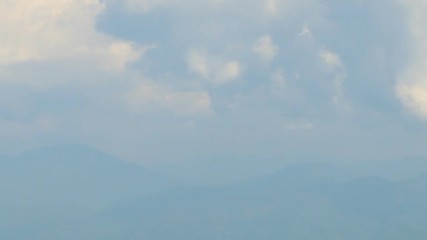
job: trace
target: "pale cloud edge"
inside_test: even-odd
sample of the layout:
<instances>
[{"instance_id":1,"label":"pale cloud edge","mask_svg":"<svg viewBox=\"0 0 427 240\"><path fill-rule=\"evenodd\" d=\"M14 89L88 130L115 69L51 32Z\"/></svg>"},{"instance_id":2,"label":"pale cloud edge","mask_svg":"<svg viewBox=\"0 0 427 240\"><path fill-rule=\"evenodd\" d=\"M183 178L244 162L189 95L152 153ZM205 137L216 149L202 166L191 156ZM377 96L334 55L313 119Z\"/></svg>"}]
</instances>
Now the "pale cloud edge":
<instances>
[{"instance_id":1,"label":"pale cloud edge","mask_svg":"<svg viewBox=\"0 0 427 240\"><path fill-rule=\"evenodd\" d=\"M427 120L427 49L427 32L426 28L427 24L427 18L424 11L427 9L427 5L425 1L413 0L408 1L398 1L404 6L408 12L408 16L409 18L408 23L412 37L411 49L412 55L412 61L401 75L396 86L397 95L408 109L423 119Z\"/></svg>"}]
</instances>

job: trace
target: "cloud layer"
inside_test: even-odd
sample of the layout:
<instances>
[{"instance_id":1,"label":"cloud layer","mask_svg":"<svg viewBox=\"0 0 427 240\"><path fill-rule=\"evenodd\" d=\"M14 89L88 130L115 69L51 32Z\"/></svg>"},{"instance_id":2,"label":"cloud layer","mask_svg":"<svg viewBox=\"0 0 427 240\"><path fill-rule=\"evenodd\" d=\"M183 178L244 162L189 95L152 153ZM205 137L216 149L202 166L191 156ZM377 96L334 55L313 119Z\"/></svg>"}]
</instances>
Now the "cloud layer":
<instances>
[{"instance_id":1,"label":"cloud layer","mask_svg":"<svg viewBox=\"0 0 427 240\"><path fill-rule=\"evenodd\" d=\"M218 152L232 152L280 156L291 152L296 155L308 152L323 154L351 155L364 149L371 149L369 142L390 141L387 146L397 146L400 141L415 140L408 148L419 145L408 121L427 118L426 44L427 36L427 18L422 15L427 5L422 1L357 1L335 2L323 0L236 0L232 1L216 0L127 0L123 1L75 0L0 0L0 131L4 133L0 141L10 144L3 148L19 149L37 145L67 142L84 142L106 148L134 159L153 159L188 158ZM404 154L424 154L423 150L414 149ZM397 135L395 142L386 136L390 131ZM382 156L394 154L378 149L376 153ZM406 110L416 114L408 117ZM21 148L16 145L25 138ZM141 151L140 143L147 147Z\"/></svg>"}]
</instances>

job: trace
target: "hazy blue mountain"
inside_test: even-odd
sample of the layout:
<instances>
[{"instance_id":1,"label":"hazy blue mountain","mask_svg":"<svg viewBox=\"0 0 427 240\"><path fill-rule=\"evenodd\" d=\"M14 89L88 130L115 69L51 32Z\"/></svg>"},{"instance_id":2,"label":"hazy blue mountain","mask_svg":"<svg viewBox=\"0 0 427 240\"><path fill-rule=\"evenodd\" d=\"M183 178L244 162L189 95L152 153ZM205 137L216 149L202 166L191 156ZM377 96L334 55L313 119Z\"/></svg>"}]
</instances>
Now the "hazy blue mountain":
<instances>
[{"instance_id":1,"label":"hazy blue mountain","mask_svg":"<svg viewBox=\"0 0 427 240\"><path fill-rule=\"evenodd\" d=\"M17 157L0 160L0 228L16 229L21 232L22 226L32 226L36 223L40 224L56 222L64 219L88 216L103 209L119 203L130 201L177 186L179 182L126 162L87 146L81 145L62 145L34 150Z\"/></svg>"},{"instance_id":2,"label":"hazy blue mountain","mask_svg":"<svg viewBox=\"0 0 427 240\"><path fill-rule=\"evenodd\" d=\"M403 159L397 159L377 160L365 161L351 161L344 164L340 164L345 168L350 169L363 175L372 175L381 176L385 178L395 180L399 180L411 178L415 176L423 174L427 174L427 158L407 158Z\"/></svg>"},{"instance_id":3,"label":"hazy blue mountain","mask_svg":"<svg viewBox=\"0 0 427 240\"><path fill-rule=\"evenodd\" d=\"M197 156L196 158L178 161L170 163L163 163L154 164L153 168L157 171L167 173L167 174L192 181L196 181L205 184L225 184L236 183L250 179L260 175L261 174L272 174L285 165L282 157L271 157L254 155L230 154L215 154L217 155L201 156Z\"/></svg>"},{"instance_id":4,"label":"hazy blue mountain","mask_svg":"<svg viewBox=\"0 0 427 240\"><path fill-rule=\"evenodd\" d=\"M306 164L287 167L275 175L261 177L239 184L228 186L179 189L151 196L126 204L122 204L94 216L47 229L43 233L48 239L117 240L140 239L155 240L178 239L195 240L237 239L262 240L266 239L323 240L336 239L346 240L427 239L427 176L421 176L404 181L394 182L378 177L359 177L340 169L320 164Z\"/></svg>"},{"instance_id":5,"label":"hazy blue mountain","mask_svg":"<svg viewBox=\"0 0 427 240\"><path fill-rule=\"evenodd\" d=\"M73 196L74 201L95 204L87 206L95 207L99 203L105 206L114 202L120 203L87 216L80 215L74 218L60 218L43 214L42 223L36 224L30 221L26 224L8 226L0 224L0 238L12 240L76 240L167 240L171 239L200 240L234 239L255 240L277 240L282 239L305 240L399 240L403 239L422 240L427 239L427 174L400 180L388 180L382 177L372 176L363 177L343 169L323 164L303 164L287 166L275 174L262 176L240 183L218 186L180 187L159 192L160 187L154 188L158 182L148 182L151 187L139 188L145 184L130 184L130 180L163 178L154 174L119 161L89 148L79 148L81 152L71 150L79 160L75 162L60 156L70 150L69 146L49 149L51 159L43 153L39 159L38 151L30 153L19 158L10 166L17 167L27 161L40 162L31 166L38 174L41 169L48 168L47 176L38 175L33 182L34 186L59 186L75 187L72 193L67 193L54 189L55 194L42 199L49 202L59 201L59 196ZM71 206L71 200L67 204L46 206L44 213ZM2 212L19 219L26 215L12 215L7 208L0 208ZM95 160L102 154L102 164ZM51 163L60 158L62 163ZM86 168L81 169L81 163L86 163ZM108 204L101 198L111 199ZM109 169L108 174L104 174L103 169ZM119 177L127 178L112 182ZM47 183L56 178L56 183ZM42 200L35 198L40 205ZM18 172L10 175L19 176ZM147 191L154 194L147 195Z\"/></svg>"}]
</instances>

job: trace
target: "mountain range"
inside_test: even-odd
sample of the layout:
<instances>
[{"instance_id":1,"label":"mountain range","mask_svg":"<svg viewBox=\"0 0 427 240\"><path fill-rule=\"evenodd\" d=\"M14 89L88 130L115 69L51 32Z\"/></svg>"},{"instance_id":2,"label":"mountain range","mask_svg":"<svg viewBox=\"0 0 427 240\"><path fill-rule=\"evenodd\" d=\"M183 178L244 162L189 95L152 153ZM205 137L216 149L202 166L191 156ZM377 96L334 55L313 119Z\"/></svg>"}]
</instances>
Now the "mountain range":
<instances>
[{"instance_id":1,"label":"mountain range","mask_svg":"<svg viewBox=\"0 0 427 240\"><path fill-rule=\"evenodd\" d=\"M12 240L134 240L167 240L172 239L199 240L236 239L254 240L275 239L314 240L393 240L404 239L423 240L427 238L427 174L423 174L420 168L416 175L395 179L372 175L326 164L310 163L288 165L276 173L255 177L238 183L198 186L156 173L86 146L78 145L63 145L35 150L17 157L1 159L0 180L0 238Z\"/></svg>"}]
</instances>

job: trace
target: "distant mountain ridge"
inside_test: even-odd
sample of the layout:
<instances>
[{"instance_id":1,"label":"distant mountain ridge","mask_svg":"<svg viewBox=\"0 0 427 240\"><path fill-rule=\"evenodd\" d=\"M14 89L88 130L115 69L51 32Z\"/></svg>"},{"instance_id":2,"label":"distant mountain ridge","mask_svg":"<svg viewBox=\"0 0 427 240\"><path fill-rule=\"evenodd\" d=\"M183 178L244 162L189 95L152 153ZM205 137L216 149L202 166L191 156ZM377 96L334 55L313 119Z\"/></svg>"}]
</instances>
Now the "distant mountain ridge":
<instances>
[{"instance_id":1,"label":"distant mountain ridge","mask_svg":"<svg viewBox=\"0 0 427 240\"><path fill-rule=\"evenodd\" d=\"M163 191L179 185L179 181L150 171L141 167L121 160L115 157L85 145L60 145L33 150L16 157L2 161L0 172L0 211L7 213L0 217L0 225L12 225L27 224L34 220L48 218L57 219L87 216L101 210L122 202L131 201L147 195Z\"/></svg>"},{"instance_id":2,"label":"distant mountain ridge","mask_svg":"<svg viewBox=\"0 0 427 240\"><path fill-rule=\"evenodd\" d=\"M403 239L420 240L427 239L427 173L403 179L388 179L374 175L362 174L327 164L309 163L290 165L273 174L256 177L242 182L225 185L192 187L124 161L89 147L76 145L62 145L35 150L18 157L0 161L5 168L0 168L0 239L17 240L135 240L201 240L234 239L255 240L281 240L285 239L302 240L399 240Z\"/></svg>"},{"instance_id":3,"label":"distant mountain ridge","mask_svg":"<svg viewBox=\"0 0 427 240\"><path fill-rule=\"evenodd\" d=\"M276 174L253 179L242 183L225 186L178 189L146 197L141 200L119 205L104 212L76 222L71 222L61 228L61 234L51 235L49 239L114 240L129 239L156 240L179 239L193 240L202 239L237 239L260 240L268 239L321 240L337 239L346 240L401 240L408 236L414 240L425 240L427 236L427 177L421 176L405 181L392 181L373 176L363 177L349 173L341 169L321 164L305 164L287 167Z\"/></svg>"}]
</instances>

